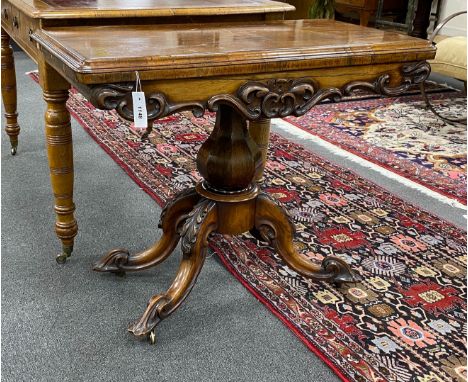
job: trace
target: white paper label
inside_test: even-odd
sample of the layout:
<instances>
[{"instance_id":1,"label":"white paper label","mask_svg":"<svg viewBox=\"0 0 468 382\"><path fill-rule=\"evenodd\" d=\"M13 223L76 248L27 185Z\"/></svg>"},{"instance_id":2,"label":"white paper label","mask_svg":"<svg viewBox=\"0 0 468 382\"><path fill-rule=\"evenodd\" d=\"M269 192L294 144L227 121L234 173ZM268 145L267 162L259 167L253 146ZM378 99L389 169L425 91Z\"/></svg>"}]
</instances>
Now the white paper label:
<instances>
[{"instance_id":1,"label":"white paper label","mask_svg":"<svg viewBox=\"0 0 468 382\"><path fill-rule=\"evenodd\" d=\"M134 123L134 127L139 128L147 128L147 112L144 92L132 92L133 106Z\"/></svg>"}]
</instances>

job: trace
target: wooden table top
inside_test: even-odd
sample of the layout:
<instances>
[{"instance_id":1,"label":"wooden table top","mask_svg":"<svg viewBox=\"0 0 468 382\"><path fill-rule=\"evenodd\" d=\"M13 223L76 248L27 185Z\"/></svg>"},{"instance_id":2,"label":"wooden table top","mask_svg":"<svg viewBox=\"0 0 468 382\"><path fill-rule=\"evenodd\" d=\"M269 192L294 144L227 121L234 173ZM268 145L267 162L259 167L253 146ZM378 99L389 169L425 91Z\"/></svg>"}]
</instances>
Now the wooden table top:
<instances>
[{"instance_id":1,"label":"wooden table top","mask_svg":"<svg viewBox=\"0 0 468 382\"><path fill-rule=\"evenodd\" d=\"M156 71L164 78L204 77L245 73L254 73L369 64L379 63L418 61L433 58L436 50L428 41L400 34L329 20L289 20L259 22L240 24L235 23L211 24L131 26L73 27L52 28L36 32L33 37L44 50L64 63L75 72L94 75L119 72L124 79L126 72L133 79L135 70L141 71L142 77Z\"/></svg>"},{"instance_id":2,"label":"wooden table top","mask_svg":"<svg viewBox=\"0 0 468 382\"><path fill-rule=\"evenodd\" d=\"M154 17L173 16L247 14L262 13L287 12L295 9L292 5L270 0L9 0L12 4L33 18L52 19L94 18L143 17Z\"/></svg>"}]
</instances>

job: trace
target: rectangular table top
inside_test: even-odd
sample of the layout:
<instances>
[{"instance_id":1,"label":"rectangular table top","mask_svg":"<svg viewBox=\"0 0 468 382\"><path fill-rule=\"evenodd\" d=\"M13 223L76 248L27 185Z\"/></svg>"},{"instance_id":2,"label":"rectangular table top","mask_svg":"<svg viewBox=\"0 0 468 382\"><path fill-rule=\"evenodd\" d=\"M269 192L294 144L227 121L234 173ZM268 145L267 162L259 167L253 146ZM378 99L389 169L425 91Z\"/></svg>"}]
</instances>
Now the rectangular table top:
<instances>
[{"instance_id":1,"label":"rectangular table top","mask_svg":"<svg viewBox=\"0 0 468 382\"><path fill-rule=\"evenodd\" d=\"M417 61L433 58L436 50L428 41L400 34L329 20L288 20L244 23L172 25L80 27L64 27L41 30L33 35L45 51L59 59L75 72L87 74L122 73L130 72L133 79L135 69L143 72L164 71L163 78L202 77L243 73L258 73L268 71L282 71L339 66L362 65L377 63Z\"/></svg>"},{"instance_id":2,"label":"rectangular table top","mask_svg":"<svg viewBox=\"0 0 468 382\"><path fill-rule=\"evenodd\" d=\"M270 0L8 0L12 4L33 18L51 19L84 18L155 17L172 16L246 14L284 12L291 11L295 9L292 5Z\"/></svg>"}]
</instances>

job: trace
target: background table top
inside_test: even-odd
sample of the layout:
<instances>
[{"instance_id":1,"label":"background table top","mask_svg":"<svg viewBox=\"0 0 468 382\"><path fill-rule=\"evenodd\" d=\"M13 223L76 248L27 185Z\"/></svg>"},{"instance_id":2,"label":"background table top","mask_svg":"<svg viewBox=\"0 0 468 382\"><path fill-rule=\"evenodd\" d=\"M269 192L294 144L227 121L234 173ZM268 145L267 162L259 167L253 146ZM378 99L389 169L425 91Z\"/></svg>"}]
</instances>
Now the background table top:
<instances>
[{"instance_id":1,"label":"background table top","mask_svg":"<svg viewBox=\"0 0 468 382\"><path fill-rule=\"evenodd\" d=\"M139 17L172 16L207 15L267 13L294 11L294 7L288 4L269 0L8 0L14 5L31 17L49 19L74 18Z\"/></svg>"}]
</instances>

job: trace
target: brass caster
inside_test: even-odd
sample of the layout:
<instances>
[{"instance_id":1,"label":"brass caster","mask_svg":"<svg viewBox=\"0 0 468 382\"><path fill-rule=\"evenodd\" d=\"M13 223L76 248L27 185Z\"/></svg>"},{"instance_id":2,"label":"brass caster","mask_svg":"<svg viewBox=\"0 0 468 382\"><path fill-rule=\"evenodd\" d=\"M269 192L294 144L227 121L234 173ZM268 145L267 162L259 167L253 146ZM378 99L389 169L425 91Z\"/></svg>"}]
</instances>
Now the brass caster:
<instances>
[{"instance_id":1,"label":"brass caster","mask_svg":"<svg viewBox=\"0 0 468 382\"><path fill-rule=\"evenodd\" d=\"M12 147L11 150L11 155L14 155L12 156L16 155L17 151L17 147Z\"/></svg>"},{"instance_id":2,"label":"brass caster","mask_svg":"<svg viewBox=\"0 0 468 382\"><path fill-rule=\"evenodd\" d=\"M59 264L64 264L67 260L68 256L66 255L68 254L62 253L56 256L56 262Z\"/></svg>"},{"instance_id":3,"label":"brass caster","mask_svg":"<svg viewBox=\"0 0 468 382\"><path fill-rule=\"evenodd\" d=\"M56 260L58 264L64 264L71 255L73 250L73 245L69 246L63 246L62 249L62 253L58 255L57 254Z\"/></svg>"},{"instance_id":4,"label":"brass caster","mask_svg":"<svg viewBox=\"0 0 468 382\"><path fill-rule=\"evenodd\" d=\"M156 336L154 328L153 331L152 329L148 335L148 340L151 345L154 345L156 342Z\"/></svg>"},{"instance_id":5,"label":"brass caster","mask_svg":"<svg viewBox=\"0 0 468 382\"><path fill-rule=\"evenodd\" d=\"M73 245L69 246L63 246L62 250L64 255L66 255L66 257L70 257L73 251Z\"/></svg>"}]
</instances>

